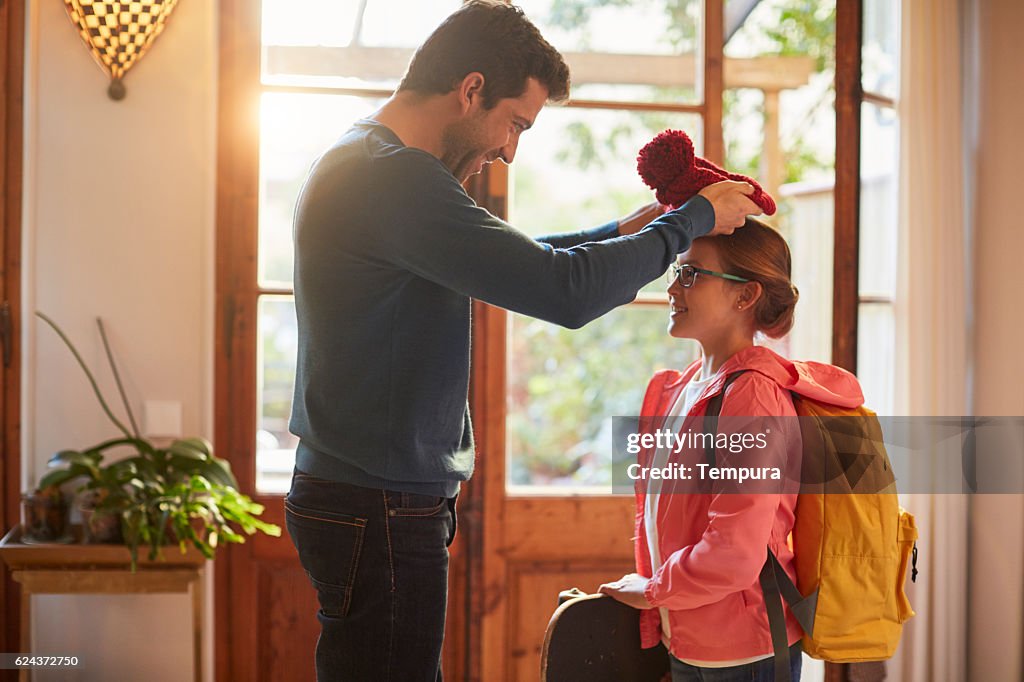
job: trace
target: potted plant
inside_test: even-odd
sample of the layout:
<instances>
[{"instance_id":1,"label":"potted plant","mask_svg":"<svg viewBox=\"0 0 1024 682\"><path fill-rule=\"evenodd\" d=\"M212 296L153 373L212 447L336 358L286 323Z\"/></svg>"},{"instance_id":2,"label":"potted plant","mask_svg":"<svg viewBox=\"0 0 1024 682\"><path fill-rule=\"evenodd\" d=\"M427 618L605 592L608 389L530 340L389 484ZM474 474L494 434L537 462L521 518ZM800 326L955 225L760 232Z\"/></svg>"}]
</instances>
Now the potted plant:
<instances>
[{"instance_id":1,"label":"potted plant","mask_svg":"<svg viewBox=\"0 0 1024 682\"><path fill-rule=\"evenodd\" d=\"M27 544L40 543L66 543L72 539L68 530L68 519L67 506L59 487L41 482L36 490L22 495L23 524L21 541Z\"/></svg>"},{"instance_id":2,"label":"potted plant","mask_svg":"<svg viewBox=\"0 0 1024 682\"><path fill-rule=\"evenodd\" d=\"M132 570L136 567L139 547L147 547L150 560L160 556L163 545L177 543L184 554L190 544L211 559L220 542L244 542L246 536L259 531L274 536L280 536L280 527L259 520L263 507L238 491L238 485L227 461L213 455L211 443L201 438L176 439L168 447L160 447L140 435L129 403L126 398L101 320L97 319L102 341L132 429L128 429L111 411L94 378L75 347L56 323L38 311L38 316L55 331L72 353L88 379L104 412L123 435L83 451L67 450L57 453L50 462L64 467L46 475L41 483L56 485L81 477L88 479L84 488L92 496L94 507L91 519L112 517L120 520L121 534L131 553ZM132 452L128 456L104 465L107 450L126 448Z\"/></svg>"},{"instance_id":3,"label":"potted plant","mask_svg":"<svg viewBox=\"0 0 1024 682\"><path fill-rule=\"evenodd\" d=\"M40 486L60 486L69 481L80 478L87 480L79 490L78 509L82 517L83 542L109 543L121 541L120 515L108 505L103 506L112 491L119 490L134 477L134 467L120 460L104 466L103 462L105 450L126 444L125 439L116 439L99 444L84 451L64 450L57 453L49 461L49 466L65 466L48 473L40 480Z\"/></svg>"}]
</instances>

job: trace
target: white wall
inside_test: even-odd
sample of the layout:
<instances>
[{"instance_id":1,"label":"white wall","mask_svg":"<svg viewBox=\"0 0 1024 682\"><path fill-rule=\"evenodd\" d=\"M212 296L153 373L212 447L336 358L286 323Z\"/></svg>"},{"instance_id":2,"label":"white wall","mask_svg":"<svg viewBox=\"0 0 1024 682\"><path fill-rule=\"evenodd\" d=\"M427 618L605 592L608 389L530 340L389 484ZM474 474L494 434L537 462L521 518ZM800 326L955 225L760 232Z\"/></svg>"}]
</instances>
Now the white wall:
<instances>
[{"instance_id":1,"label":"white wall","mask_svg":"<svg viewBox=\"0 0 1024 682\"><path fill-rule=\"evenodd\" d=\"M181 1L149 53L126 77L127 98L117 103L106 96L107 81L73 28L60 1L29 2L28 51L26 58L26 110L24 263L26 310L42 309L64 327L100 380L109 400L118 403L93 318L103 317L130 397L138 411L146 399L181 401L183 434L212 436L212 325L216 93L216 2ZM88 658L84 679L128 679L126 670L142 675L137 661L146 660L146 680L191 678L190 601L183 595L108 597L47 597L34 600L34 631L48 651L77 653ZM49 328L26 320L23 415L24 476L35 482L53 451L92 445L116 433L99 408L80 370ZM95 642L98 649L86 653L83 642Z\"/></svg>"},{"instance_id":2,"label":"white wall","mask_svg":"<svg viewBox=\"0 0 1024 682\"><path fill-rule=\"evenodd\" d=\"M971 0L967 23L976 25L976 60L965 73L965 82L978 93L976 108L970 95L965 99L976 139L971 140L974 154L967 164L975 169L976 195L972 213L975 224L975 308L974 413L978 415L1024 415L1024 355L1019 347L1024 336L1024 307L1020 303L1024 233L1020 201L1024 154L1024 132L1019 125L1024 116L1024 91L1020 86L1024 57L1020 47L1020 33L1024 25L1024 4L1018 0ZM970 680L1024 680L1021 651L1024 640L1024 495L989 495L972 497L970 570L969 671Z\"/></svg>"}]
</instances>

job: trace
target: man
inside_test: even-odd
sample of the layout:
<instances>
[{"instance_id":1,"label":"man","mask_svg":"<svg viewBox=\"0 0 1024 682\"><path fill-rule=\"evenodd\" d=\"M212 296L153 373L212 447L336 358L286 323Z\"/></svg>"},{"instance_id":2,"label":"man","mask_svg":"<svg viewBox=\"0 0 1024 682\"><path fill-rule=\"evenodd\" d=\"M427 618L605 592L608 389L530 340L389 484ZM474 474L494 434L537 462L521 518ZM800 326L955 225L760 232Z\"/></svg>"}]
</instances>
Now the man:
<instances>
[{"instance_id":1,"label":"man","mask_svg":"<svg viewBox=\"0 0 1024 682\"><path fill-rule=\"evenodd\" d=\"M299 438L295 476L286 503L288 529L319 597L321 632L315 659L320 680L440 680L440 655L445 616L449 544L455 531L454 498L472 472L474 453L468 406L470 311L473 298L575 329L633 298L642 286L659 276L695 236L732 230L758 209L746 196L753 189L741 182L712 185L680 209L661 215L655 203L624 219L591 230L533 240L474 204L459 184L497 159L512 163L521 134L531 127L545 102L567 98L569 73L564 61L517 8L492 0L475 0L458 9L419 48L394 96L370 118L357 123L316 162L299 198L295 218L295 291L299 333L298 363L291 429Z\"/></svg>"}]
</instances>

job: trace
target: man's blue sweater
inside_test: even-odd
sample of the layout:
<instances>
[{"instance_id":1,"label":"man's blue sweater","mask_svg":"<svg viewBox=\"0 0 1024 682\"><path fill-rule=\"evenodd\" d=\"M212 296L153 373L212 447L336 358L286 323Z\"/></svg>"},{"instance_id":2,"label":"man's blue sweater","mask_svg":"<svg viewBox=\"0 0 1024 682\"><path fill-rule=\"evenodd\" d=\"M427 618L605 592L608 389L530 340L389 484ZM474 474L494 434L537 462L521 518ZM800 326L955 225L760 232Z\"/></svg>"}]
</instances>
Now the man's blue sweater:
<instances>
[{"instance_id":1,"label":"man's blue sweater","mask_svg":"<svg viewBox=\"0 0 1024 682\"><path fill-rule=\"evenodd\" d=\"M300 438L296 467L309 474L354 485L450 497L473 472L474 448L467 400L470 358L471 298L575 329L633 299L641 287L661 275L694 238L712 231L714 207L699 196L635 234L619 237L615 222L586 231L532 239L476 205L449 170L432 154L405 146L391 130L373 121L361 120L316 162L299 196L295 217L295 296L299 338L296 381L290 430Z\"/></svg>"}]
</instances>

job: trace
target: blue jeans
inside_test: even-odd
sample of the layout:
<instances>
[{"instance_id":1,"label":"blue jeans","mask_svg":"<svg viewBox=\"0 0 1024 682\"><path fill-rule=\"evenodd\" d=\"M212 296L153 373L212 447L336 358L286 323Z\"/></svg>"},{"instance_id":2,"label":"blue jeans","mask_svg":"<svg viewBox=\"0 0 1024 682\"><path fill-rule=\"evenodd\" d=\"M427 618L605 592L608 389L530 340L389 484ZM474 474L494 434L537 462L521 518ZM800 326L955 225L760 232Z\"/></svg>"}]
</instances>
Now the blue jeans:
<instances>
[{"instance_id":1,"label":"blue jeans","mask_svg":"<svg viewBox=\"0 0 1024 682\"><path fill-rule=\"evenodd\" d=\"M317 679L322 682L341 680L385 682L436 682L441 680L440 659L446 612L449 547L455 532L455 499L364 488L317 478L296 470L285 503L287 528L318 597L321 633L316 646Z\"/></svg>"},{"instance_id":2,"label":"blue jeans","mask_svg":"<svg viewBox=\"0 0 1024 682\"><path fill-rule=\"evenodd\" d=\"M722 668L713 668L697 667L684 663L670 655L670 665L672 682L775 682L774 659L769 658L749 664ZM802 662L802 648L801 643L797 642L789 648L791 678L792 682L799 682Z\"/></svg>"}]
</instances>

